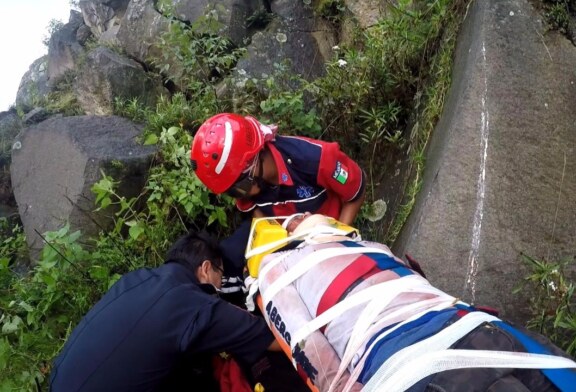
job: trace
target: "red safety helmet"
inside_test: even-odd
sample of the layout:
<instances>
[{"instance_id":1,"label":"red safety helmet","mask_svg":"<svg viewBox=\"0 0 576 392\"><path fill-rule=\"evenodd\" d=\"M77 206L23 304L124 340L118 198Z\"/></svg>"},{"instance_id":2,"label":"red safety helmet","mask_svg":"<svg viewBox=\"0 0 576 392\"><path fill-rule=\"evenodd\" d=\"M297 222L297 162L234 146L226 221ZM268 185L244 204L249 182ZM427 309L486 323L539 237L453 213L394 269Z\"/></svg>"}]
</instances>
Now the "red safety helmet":
<instances>
[{"instance_id":1,"label":"red safety helmet","mask_svg":"<svg viewBox=\"0 0 576 392\"><path fill-rule=\"evenodd\" d=\"M259 129L257 120L248 116L244 117L240 115L227 113L221 113L210 118L204 122L198 130L194 138L191 149L191 159L193 168L199 178L215 195L225 192L238 180L241 175L251 164L264 144L264 138Z\"/></svg>"}]
</instances>

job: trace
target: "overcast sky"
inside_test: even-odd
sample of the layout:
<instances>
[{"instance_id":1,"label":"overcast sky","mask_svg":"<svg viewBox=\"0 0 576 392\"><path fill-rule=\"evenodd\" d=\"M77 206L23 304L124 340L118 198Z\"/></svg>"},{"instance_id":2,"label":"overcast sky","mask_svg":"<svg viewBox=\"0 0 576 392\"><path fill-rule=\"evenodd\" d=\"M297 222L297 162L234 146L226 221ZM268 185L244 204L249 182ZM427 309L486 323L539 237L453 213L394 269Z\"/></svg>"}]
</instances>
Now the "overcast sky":
<instances>
[{"instance_id":1,"label":"overcast sky","mask_svg":"<svg viewBox=\"0 0 576 392\"><path fill-rule=\"evenodd\" d=\"M47 28L51 19L56 19L67 23L71 6L68 0L0 0L0 111L5 111L15 101L16 95L21 78L35 60L47 53L47 48L42 42L48 31Z\"/></svg>"}]
</instances>

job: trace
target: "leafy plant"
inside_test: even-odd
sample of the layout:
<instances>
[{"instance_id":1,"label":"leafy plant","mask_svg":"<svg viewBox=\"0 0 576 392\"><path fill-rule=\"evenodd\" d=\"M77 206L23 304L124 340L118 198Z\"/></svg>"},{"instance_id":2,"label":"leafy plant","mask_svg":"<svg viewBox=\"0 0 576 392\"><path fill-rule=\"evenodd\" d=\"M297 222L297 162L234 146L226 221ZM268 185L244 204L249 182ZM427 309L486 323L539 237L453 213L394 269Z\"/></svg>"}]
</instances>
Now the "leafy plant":
<instances>
[{"instance_id":1,"label":"leafy plant","mask_svg":"<svg viewBox=\"0 0 576 392\"><path fill-rule=\"evenodd\" d=\"M94 185L97 207L110 212L114 219L114 226L95 239L85 239L67 227L44 236L51 245L45 248L38 266L27 276L18 276L10 269L10 261L24 243L22 234L7 234L12 239L0 244L0 327L6 331L0 337L0 389L33 389L47 377L50 364L74 326L91 305L124 273L135 268L159 266L169 244L185 230L206 228L222 236L229 233L233 224L233 201L228 196L214 196L198 181L189 164L189 149L194 131L204 119L218 112L230 110L256 116L263 121L280 124L283 133L323 137L340 141L348 152L376 174L385 170L381 159L410 145L415 174L408 186L406 203L396 212L397 220L389 232L395 233L408 215L420 185L428 136L438 117L449 82L450 63L461 7L466 1L438 0L418 3L402 0L395 3L389 17L367 31L360 31L348 47L336 47L324 77L310 82L289 74L286 64L278 64L274 73L260 78L250 77L234 67L245 51L221 37L216 8L192 25L179 21L164 0L158 7L170 20L170 30L160 37L158 47L163 54L153 62L167 79L172 91L179 91L170 97L161 97L155 109L144 108L138 100L116 101L116 113L145 124L144 142L158 145L159 150L145 187L138 197L127 199L118 192L118 183L106 174ZM361 215L382 237L384 229L379 219L390 212L385 202L368 200ZM342 1L325 0L319 3L324 16L338 23L342 10ZM254 24L267 23L269 14L255 15ZM373 189L378 180L373 174L369 186Z\"/></svg>"},{"instance_id":2,"label":"leafy plant","mask_svg":"<svg viewBox=\"0 0 576 392\"><path fill-rule=\"evenodd\" d=\"M261 112L260 117L263 121L278 124L284 133L290 133L313 137L319 137L322 131L319 119L314 109L306 110L304 106L303 92L281 91L283 92L271 93L265 100L261 101L260 106ZM268 86L272 86L273 80L271 77L268 81Z\"/></svg>"},{"instance_id":3,"label":"leafy plant","mask_svg":"<svg viewBox=\"0 0 576 392\"><path fill-rule=\"evenodd\" d=\"M343 16L343 14L346 9L346 7L343 0L320 0L316 8L318 14L327 20L337 25L341 23Z\"/></svg>"},{"instance_id":4,"label":"leafy plant","mask_svg":"<svg viewBox=\"0 0 576 392\"><path fill-rule=\"evenodd\" d=\"M60 343L67 333L71 323L75 323L97 297L94 283L83 269L90 270L86 263L86 254L76 241L80 232L70 233L67 225L61 230L45 234L45 238L54 245L44 249L39 262L31 274L21 277L4 265L0 271L3 283L9 283L0 287L0 324L1 328L0 343L0 368L3 375L0 387L6 389L11 386L29 390L36 389L36 385L43 382L49 370L49 364L60 348Z\"/></svg>"},{"instance_id":5,"label":"leafy plant","mask_svg":"<svg viewBox=\"0 0 576 392\"><path fill-rule=\"evenodd\" d=\"M0 287L7 285L10 281L8 272L11 265L13 265L16 261L25 259L28 255L26 242L22 227L18 224L11 224L7 218L2 217L0 220Z\"/></svg>"},{"instance_id":6,"label":"leafy plant","mask_svg":"<svg viewBox=\"0 0 576 392\"><path fill-rule=\"evenodd\" d=\"M187 99L183 93L175 93L172 97L160 96L156 105L155 111L141 104L137 98L127 100L115 99L115 114L129 118L136 122L144 123L146 133L152 133L159 135L164 128L168 128L176 124L182 128L194 128L199 126L202 120L207 117L207 113L212 113L209 109L202 105L201 99L195 103Z\"/></svg>"},{"instance_id":7,"label":"leafy plant","mask_svg":"<svg viewBox=\"0 0 576 392\"><path fill-rule=\"evenodd\" d=\"M545 13L546 18L552 29L557 30L563 33L567 33L570 21L570 10L569 6L568 1L564 0L554 0L552 1L548 1L552 4L549 4Z\"/></svg>"},{"instance_id":8,"label":"leafy plant","mask_svg":"<svg viewBox=\"0 0 576 392\"><path fill-rule=\"evenodd\" d=\"M76 95L73 90L73 86L76 75L75 71L71 70L67 70L60 80L50 93L45 97L35 99L35 104L44 108L51 114L60 113L66 116L82 115L84 113L77 100Z\"/></svg>"},{"instance_id":9,"label":"leafy plant","mask_svg":"<svg viewBox=\"0 0 576 392\"><path fill-rule=\"evenodd\" d=\"M47 47L49 46L50 40L53 35L59 31L64 27L64 23L62 21L55 19L51 19L49 22L48 26L46 27L47 33L44 37L42 43Z\"/></svg>"},{"instance_id":10,"label":"leafy plant","mask_svg":"<svg viewBox=\"0 0 576 392\"><path fill-rule=\"evenodd\" d=\"M576 299L574 295L575 285L568 277L568 268L574 265L575 258L569 258L556 262L552 262L544 260L539 260L523 253L522 259L527 263L531 270L529 275L524 278L524 284L514 291L526 290L530 292L532 317L527 326L548 337L560 347L565 349L568 354L574 356L576 352Z\"/></svg>"},{"instance_id":11,"label":"leafy plant","mask_svg":"<svg viewBox=\"0 0 576 392\"><path fill-rule=\"evenodd\" d=\"M115 224L112 234L118 237L128 236L124 239L124 246L132 247L156 264L162 261L164 250L171 239L186 231L190 227L201 229L216 223L221 231L228 227L227 211L232 205L232 199L226 196L216 197L209 192L193 173L189 161L189 149L192 139L190 135L177 126L162 130L159 137L152 133L148 135L145 144L158 144L160 148L159 158L160 164L151 169L147 183L142 193L138 197L127 199L116 192L117 183L111 178L103 173L102 179L93 186L93 190L96 195L96 202L100 209L116 207Z\"/></svg>"},{"instance_id":12,"label":"leafy plant","mask_svg":"<svg viewBox=\"0 0 576 392\"><path fill-rule=\"evenodd\" d=\"M218 106L216 91L214 85L223 79L233 68L246 51L241 48L237 48L226 38L220 34L223 27L218 20L218 10L221 6L207 10L205 15L199 18L191 25L181 21L175 17L173 8L170 2L163 1L158 4L163 14L169 18L169 30L161 34L157 44L162 54L160 58L152 59L153 63L159 68L159 72L169 77L179 90L197 96L203 96L210 92L214 102ZM221 107L215 106L216 110L222 111Z\"/></svg>"}]
</instances>

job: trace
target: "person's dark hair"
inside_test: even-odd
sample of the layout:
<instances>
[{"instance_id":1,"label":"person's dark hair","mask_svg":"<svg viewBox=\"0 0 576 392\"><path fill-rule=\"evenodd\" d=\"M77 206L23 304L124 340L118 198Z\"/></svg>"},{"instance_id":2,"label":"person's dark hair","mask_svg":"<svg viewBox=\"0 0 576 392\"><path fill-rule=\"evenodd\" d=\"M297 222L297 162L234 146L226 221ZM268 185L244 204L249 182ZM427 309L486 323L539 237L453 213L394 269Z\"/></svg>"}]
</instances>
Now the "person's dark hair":
<instances>
[{"instance_id":1,"label":"person's dark hair","mask_svg":"<svg viewBox=\"0 0 576 392\"><path fill-rule=\"evenodd\" d=\"M190 232L179 238L171 247L168 251L166 257L166 263L175 262L183 265L195 272L201 265L204 260L208 260L217 267L222 268L222 257L216 241L205 232L198 233Z\"/></svg>"}]
</instances>

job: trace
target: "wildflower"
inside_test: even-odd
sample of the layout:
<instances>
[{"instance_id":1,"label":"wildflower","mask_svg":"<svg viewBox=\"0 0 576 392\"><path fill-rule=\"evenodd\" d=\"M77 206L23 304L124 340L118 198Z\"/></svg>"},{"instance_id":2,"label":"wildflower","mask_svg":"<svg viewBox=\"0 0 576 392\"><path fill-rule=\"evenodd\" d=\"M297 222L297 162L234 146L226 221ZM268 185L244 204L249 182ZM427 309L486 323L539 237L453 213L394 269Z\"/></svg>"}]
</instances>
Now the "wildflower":
<instances>
[{"instance_id":1,"label":"wildflower","mask_svg":"<svg viewBox=\"0 0 576 392\"><path fill-rule=\"evenodd\" d=\"M387 210L387 203L382 199L377 199L379 200L374 201L366 215L366 217L369 221L374 222L381 220L384 216Z\"/></svg>"},{"instance_id":2,"label":"wildflower","mask_svg":"<svg viewBox=\"0 0 576 392\"><path fill-rule=\"evenodd\" d=\"M337 61L339 67L342 68L346 66L347 64L347 62L345 60L341 59L339 59L338 62Z\"/></svg>"}]
</instances>

